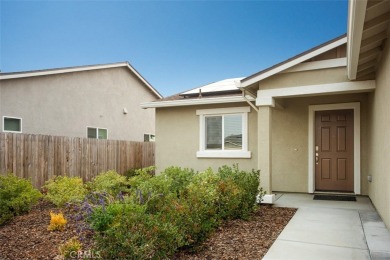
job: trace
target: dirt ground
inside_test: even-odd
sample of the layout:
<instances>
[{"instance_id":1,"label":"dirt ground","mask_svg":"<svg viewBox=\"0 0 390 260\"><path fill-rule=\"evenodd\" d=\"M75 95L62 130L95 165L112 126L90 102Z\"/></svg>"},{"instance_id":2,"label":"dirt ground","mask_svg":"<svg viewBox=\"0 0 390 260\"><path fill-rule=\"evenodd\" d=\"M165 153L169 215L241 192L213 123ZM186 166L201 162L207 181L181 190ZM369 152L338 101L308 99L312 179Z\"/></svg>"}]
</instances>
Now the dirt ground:
<instances>
[{"instance_id":1,"label":"dirt ground","mask_svg":"<svg viewBox=\"0 0 390 260\"><path fill-rule=\"evenodd\" d=\"M261 259L265 254L283 229L295 213L297 209L282 208L278 208L270 206L261 206L253 215L249 221L237 220L229 221L222 226L202 245L198 249L197 253L188 252L183 250L176 254L172 259ZM78 235L75 219L71 218L72 212L68 211L63 212L68 221L65 231L48 231L47 228L50 221L50 211L58 212L58 209L49 203L41 201L38 205L33 208L28 214L16 217L5 225L0 228L0 260L31 259L61 259L58 255L58 247L71 238ZM83 235L85 238L81 241L83 245L83 250L88 250L93 248L93 241L92 234L84 231Z\"/></svg>"}]
</instances>

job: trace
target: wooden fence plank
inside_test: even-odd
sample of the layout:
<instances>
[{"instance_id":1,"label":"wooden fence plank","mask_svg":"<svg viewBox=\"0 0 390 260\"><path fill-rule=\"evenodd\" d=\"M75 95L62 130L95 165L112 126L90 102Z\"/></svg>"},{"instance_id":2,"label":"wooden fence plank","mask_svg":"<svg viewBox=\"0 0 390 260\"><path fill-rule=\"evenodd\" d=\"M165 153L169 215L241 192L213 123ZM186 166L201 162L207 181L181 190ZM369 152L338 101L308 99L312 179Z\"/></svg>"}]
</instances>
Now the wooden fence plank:
<instances>
[{"instance_id":1,"label":"wooden fence plank","mask_svg":"<svg viewBox=\"0 0 390 260\"><path fill-rule=\"evenodd\" d=\"M0 174L4 175L11 172L20 177L30 179L35 187L40 188L48 180L57 175L77 176L81 177L84 181L89 181L98 174L110 170L114 170L122 174L131 169L152 166L155 161L154 155L155 147L155 143L134 142L130 141L101 140L82 138L64 137L41 135L20 134L10 133L0 133Z\"/></svg>"}]
</instances>

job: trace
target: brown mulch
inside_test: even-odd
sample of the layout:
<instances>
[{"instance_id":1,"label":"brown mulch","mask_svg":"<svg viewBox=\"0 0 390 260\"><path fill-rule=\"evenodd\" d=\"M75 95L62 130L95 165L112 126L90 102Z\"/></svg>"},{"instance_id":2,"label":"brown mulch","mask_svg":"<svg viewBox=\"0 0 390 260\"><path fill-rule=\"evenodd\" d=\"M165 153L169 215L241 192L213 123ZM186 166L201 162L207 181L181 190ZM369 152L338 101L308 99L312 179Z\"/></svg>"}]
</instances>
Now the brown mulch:
<instances>
[{"instance_id":1,"label":"brown mulch","mask_svg":"<svg viewBox=\"0 0 390 260\"><path fill-rule=\"evenodd\" d=\"M261 259L265 254L283 229L295 213L297 209L283 208L278 208L270 206L261 206L253 215L249 221L239 220L235 220L229 221L222 226L203 244L198 249L196 253L181 251L172 258L177 259ZM16 217L5 225L0 228L0 260L29 259L58 259L58 246L64 243L71 238L78 235L75 219L69 217L74 213L70 210L65 210L64 215L68 221L65 231L47 231L50 220L50 211L58 212L54 205L47 202L41 201L38 205L34 207L28 214ZM83 245L83 250L88 250L93 248L93 240L90 233L84 231L82 243Z\"/></svg>"},{"instance_id":2,"label":"brown mulch","mask_svg":"<svg viewBox=\"0 0 390 260\"><path fill-rule=\"evenodd\" d=\"M16 217L4 225L0 227L0 260L31 259L55 259L59 257L58 247L73 237L78 236L76 222L75 218L70 217L74 212L70 209L61 210L68 222L64 231L48 231L48 226L50 223L50 212L59 213L59 209L52 204L42 200L27 214ZM79 234L86 238L82 242L84 249L92 248L93 240L91 234L84 232Z\"/></svg>"},{"instance_id":3,"label":"brown mulch","mask_svg":"<svg viewBox=\"0 0 390 260\"><path fill-rule=\"evenodd\" d=\"M297 209L289 208L280 208L267 205L258 208L249 221L239 220L235 220L229 221L219 228L202 246L203 249L195 253L185 252L180 252L176 254L175 259L185 260L190 259L262 259L266 253L281 232L293 216Z\"/></svg>"}]
</instances>

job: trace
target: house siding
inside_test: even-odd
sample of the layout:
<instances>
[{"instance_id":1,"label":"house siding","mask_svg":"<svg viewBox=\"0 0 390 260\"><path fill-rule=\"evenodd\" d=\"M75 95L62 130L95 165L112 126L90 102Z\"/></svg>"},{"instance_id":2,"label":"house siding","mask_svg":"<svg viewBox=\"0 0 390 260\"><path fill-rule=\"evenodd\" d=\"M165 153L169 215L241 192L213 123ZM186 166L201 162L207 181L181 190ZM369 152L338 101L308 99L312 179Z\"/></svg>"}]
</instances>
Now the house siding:
<instances>
[{"instance_id":1,"label":"house siding","mask_svg":"<svg viewBox=\"0 0 390 260\"><path fill-rule=\"evenodd\" d=\"M199 118L196 114L196 109L205 109L250 106L246 103L237 103L233 104L194 106L166 108L160 108L156 109L156 161L157 171L161 171L170 166L178 166L186 168L192 168L198 171L204 170L210 167L215 170L222 165L231 165L238 162L240 169L246 170L257 169L257 114L252 108L248 115L248 148L252 155L250 159L203 158L197 158L196 153L199 149Z\"/></svg>"},{"instance_id":2,"label":"house siding","mask_svg":"<svg viewBox=\"0 0 390 260\"><path fill-rule=\"evenodd\" d=\"M124 67L114 68L31 77L2 80L0 89L0 116L11 116L23 118L23 133L78 137L86 137L87 126L103 128L108 128L108 139L143 141L144 133L154 133L155 118L153 109L144 110L140 107L140 103L158 99L134 74ZM123 108L127 108L128 114L123 114ZM0 125L2 130L2 119Z\"/></svg>"},{"instance_id":3,"label":"house siding","mask_svg":"<svg viewBox=\"0 0 390 260\"><path fill-rule=\"evenodd\" d=\"M369 109L368 118L370 119L368 132L369 148L369 173L372 177L372 181L368 187L368 192L371 199L388 228L390 228L390 166L389 162L390 148L390 76L389 72L390 70L390 46L388 43L382 55L382 60L378 65L376 81L376 90L369 95Z\"/></svg>"}]
</instances>

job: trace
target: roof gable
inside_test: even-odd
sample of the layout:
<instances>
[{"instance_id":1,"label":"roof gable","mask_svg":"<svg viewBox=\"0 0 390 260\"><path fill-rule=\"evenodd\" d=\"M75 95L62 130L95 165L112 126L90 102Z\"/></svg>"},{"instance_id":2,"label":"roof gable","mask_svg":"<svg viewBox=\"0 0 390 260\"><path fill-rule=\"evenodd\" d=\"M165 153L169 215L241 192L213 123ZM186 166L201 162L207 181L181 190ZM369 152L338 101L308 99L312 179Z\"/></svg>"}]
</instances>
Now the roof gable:
<instances>
[{"instance_id":1,"label":"roof gable","mask_svg":"<svg viewBox=\"0 0 390 260\"><path fill-rule=\"evenodd\" d=\"M271 67L256 73L241 80L241 87L246 87L251 85L262 80L284 71L303 62L307 61L328 51L335 48L339 47L347 42L347 35L342 35L332 40L311 49L307 51L297 55L287 60L277 64Z\"/></svg>"},{"instance_id":2,"label":"roof gable","mask_svg":"<svg viewBox=\"0 0 390 260\"><path fill-rule=\"evenodd\" d=\"M118 63L105 64L95 65L79 66L73 67L59 68L43 70L27 71L22 72L4 73L0 73L0 80L31 77L50 75L77 72L95 70L112 68L125 67L131 71L141 82L145 84L148 89L159 98L161 99L162 95L144 78L141 75L135 68L131 66L129 62L120 62Z\"/></svg>"}]
</instances>

